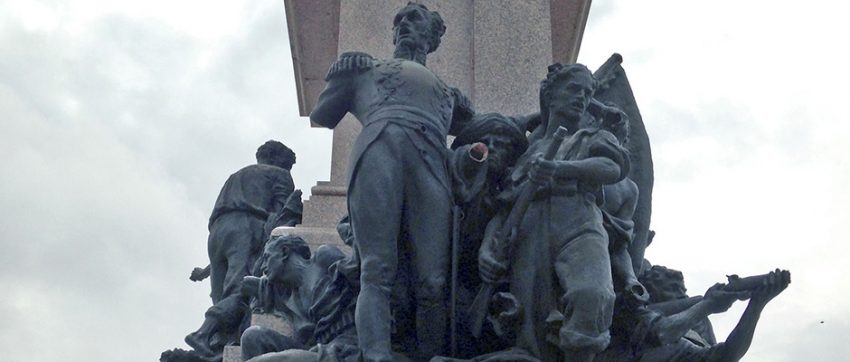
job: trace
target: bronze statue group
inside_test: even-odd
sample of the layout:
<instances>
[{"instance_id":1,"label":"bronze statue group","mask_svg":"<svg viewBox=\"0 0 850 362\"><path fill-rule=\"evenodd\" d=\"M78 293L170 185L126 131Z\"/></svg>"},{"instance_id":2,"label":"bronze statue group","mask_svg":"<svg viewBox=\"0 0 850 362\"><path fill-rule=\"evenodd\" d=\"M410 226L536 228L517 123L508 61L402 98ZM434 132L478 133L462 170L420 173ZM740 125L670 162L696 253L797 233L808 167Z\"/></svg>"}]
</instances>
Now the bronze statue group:
<instances>
[{"instance_id":1,"label":"bronze statue group","mask_svg":"<svg viewBox=\"0 0 850 362\"><path fill-rule=\"evenodd\" d=\"M285 146L269 143L258 150L258 164L235 173L225 184L210 221L209 251L213 303L201 328L185 338L194 351L166 351L162 361L221 361L224 345L240 341L245 361L656 361L678 360L735 361L748 350L762 308L790 284L790 272L778 269L767 274L718 283L699 297L687 297L681 273L646 261L642 256L654 233L649 230L652 167L647 136L617 54L595 73L581 64L552 64L540 86L540 112L518 116L476 112L460 90L448 86L426 67L426 55L436 50L446 29L439 14L412 2L398 12L393 21L394 58L382 60L360 52L343 53L327 73L327 85L310 116L313 123L333 129L349 112L364 126L353 146L348 185L348 215L338 226L341 238L352 250L348 255L335 246L322 246L312 252L303 238L291 233L268 238L272 226L295 224L300 211L300 191L294 193ZM737 300L750 300L741 320L724 342L717 342L706 316L726 311ZM293 328L289 335L258 326L248 327L250 310L283 315ZM456 136L450 147L445 143L448 135Z\"/></svg>"}]
</instances>

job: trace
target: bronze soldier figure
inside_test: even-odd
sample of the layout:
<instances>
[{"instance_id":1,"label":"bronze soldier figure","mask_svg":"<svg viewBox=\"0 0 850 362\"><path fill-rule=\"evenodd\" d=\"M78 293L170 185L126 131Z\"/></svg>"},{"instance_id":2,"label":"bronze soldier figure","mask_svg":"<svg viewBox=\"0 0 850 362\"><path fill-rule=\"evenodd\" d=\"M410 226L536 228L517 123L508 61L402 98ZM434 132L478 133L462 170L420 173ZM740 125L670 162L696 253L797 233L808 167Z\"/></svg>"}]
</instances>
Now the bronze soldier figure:
<instances>
[{"instance_id":1,"label":"bronze soldier figure","mask_svg":"<svg viewBox=\"0 0 850 362\"><path fill-rule=\"evenodd\" d=\"M357 332L364 359L370 361L391 361L391 293L399 268L410 270L414 297L417 348L416 359L427 359L445 350L448 320L447 291L450 255L451 187L447 167L446 136L457 133L461 124L473 114L468 101L458 90L449 87L425 66L426 55L436 50L445 27L439 14L420 4L411 3L398 12L393 22L395 51L393 59L376 59L364 53L344 53L332 67L326 79L327 85L310 117L313 122L329 128L334 128L346 113L352 113L364 126L354 145L349 166L348 205L357 251L361 259L360 287L356 315ZM400 250L410 261L410 267L399 264Z\"/></svg>"}]
</instances>

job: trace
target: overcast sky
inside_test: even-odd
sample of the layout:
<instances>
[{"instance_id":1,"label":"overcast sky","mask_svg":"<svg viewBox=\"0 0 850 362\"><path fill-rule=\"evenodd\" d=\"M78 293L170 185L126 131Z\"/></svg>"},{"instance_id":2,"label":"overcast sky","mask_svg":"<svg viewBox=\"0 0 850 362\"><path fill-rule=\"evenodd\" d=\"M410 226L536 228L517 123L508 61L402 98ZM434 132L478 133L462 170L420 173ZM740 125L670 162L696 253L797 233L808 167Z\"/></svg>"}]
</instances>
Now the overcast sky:
<instances>
[{"instance_id":1,"label":"overcast sky","mask_svg":"<svg viewBox=\"0 0 850 362\"><path fill-rule=\"evenodd\" d=\"M153 361L166 349L183 346L182 337L199 326L208 303L209 283L190 283L187 278L192 267L206 265L207 219L220 186L230 173L252 162L256 146L273 137L291 146L299 156L293 172L297 186L305 190L329 177L331 133L299 119L282 1L194 1L0 0L0 248L0 355L4 361ZM621 53L652 142L656 173L653 225L658 234L646 255L652 262L683 270L690 293L699 294L727 274L761 274L778 267L792 270L792 286L766 308L746 361L844 360L850 351L850 284L843 276L848 265L850 184L850 123L845 111L849 83L846 8L832 1L597 1L593 4L579 60L595 70L613 51ZM723 340L739 318L745 302L715 320L718 339Z\"/></svg>"}]
</instances>

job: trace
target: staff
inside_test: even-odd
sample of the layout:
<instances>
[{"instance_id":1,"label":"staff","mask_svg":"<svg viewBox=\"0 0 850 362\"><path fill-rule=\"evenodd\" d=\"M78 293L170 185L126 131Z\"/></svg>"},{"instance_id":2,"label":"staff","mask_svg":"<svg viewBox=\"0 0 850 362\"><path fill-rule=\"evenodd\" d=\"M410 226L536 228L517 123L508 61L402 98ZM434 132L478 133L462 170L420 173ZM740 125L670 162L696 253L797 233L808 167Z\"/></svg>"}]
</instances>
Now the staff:
<instances>
[{"instance_id":1,"label":"staff","mask_svg":"<svg viewBox=\"0 0 850 362\"><path fill-rule=\"evenodd\" d=\"M515 242L516 230L523 218L531 202L537 187L530 183L522 185L518 196L507 218L494 234L487 236L490 240L483 245L494 245L496 254L506 261ZM484 320L487 314L489 302L495 290L495 283L483 282L470 308L471 330L474 337L479 338ZM569 132L565 127L559 127L554 133L552 141L547 147L543 156L544 160L551 161Z\"/></svg>"}]
</instances>

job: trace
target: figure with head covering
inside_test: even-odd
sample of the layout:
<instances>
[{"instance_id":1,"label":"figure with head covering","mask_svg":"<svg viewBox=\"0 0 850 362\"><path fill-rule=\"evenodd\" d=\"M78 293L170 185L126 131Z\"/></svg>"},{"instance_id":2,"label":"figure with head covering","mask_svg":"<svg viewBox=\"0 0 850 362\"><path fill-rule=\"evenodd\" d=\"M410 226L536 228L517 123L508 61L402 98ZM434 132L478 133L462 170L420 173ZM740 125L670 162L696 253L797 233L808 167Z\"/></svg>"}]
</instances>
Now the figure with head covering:
<instances>
[{"instance_id":1,"label":"figure with head covering","mask_svg":"<svg viewBox=\"0 0 850 362\"><path fill-rule=\"evenodd\" d=\"M484 230L489 220L503 207L498 197L507 187L511 168L528 147L528 143L525 133L514 118L495 113L477 114L454 140L451 146L452 152L449 163L455 204L459 210L459 224L457 252L458 256L456 299L457 318L456 322L458 330L467 330L468 311L475 292L479 288L480 280L477 265L478 250L484 236ZM472 355L489 350L486 346L474 350L468 347L481 345L473 342L468 334L458 333L460 355Z\"/></svg>"},{"instance_id":2,"label":"figure with head covering","mask_svg":"<svg viewBox=\"0 0 850 362\"><path fill-rule=\"evenodd\" d=\"M499 207L497 197L507 186L509 171L529 145L524 133L519 129L514 120L496 113L476 115L466 128L453 142L451 146L453 152L450 164L455 202L463 210L462 235L463 239L481 241L486 224L495 214Z\"/></svg>"}]
</instances>

